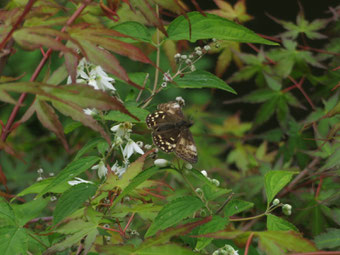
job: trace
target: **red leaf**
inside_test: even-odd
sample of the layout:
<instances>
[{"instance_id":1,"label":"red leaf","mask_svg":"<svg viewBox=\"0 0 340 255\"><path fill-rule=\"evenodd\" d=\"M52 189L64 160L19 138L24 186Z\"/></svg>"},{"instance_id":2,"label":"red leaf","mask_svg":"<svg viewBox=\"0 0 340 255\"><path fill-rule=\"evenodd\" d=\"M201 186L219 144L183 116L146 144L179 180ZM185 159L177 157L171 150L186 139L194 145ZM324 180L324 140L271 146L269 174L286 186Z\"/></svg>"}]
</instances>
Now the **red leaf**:
<instances>
[{"instance_id":1,"label":"red leaf","mask_svg":"<svg viewBox=\"0 0 340 255\"><path fill-rule=\"evenodd\" d=\"M39 120L42 124L43 126L56 134L56 135L61 141L65 149L68 151L69 149L66 139L64 135L63 128L61 123L59 120L58 116L50 105L45 102L38 99L35 102L35 109Z\"/></svg>"},{"instance_id":2,"label":"red leaf","mask_svg":"<svg viewBox=\"0 0 340 255\"><path fill-rule=\"evenodd\" d=\"M160 19L148 0L132 0L128 1L123 1L125 2L129 2L129 5L131 9L135 12L135 9L139 9L145 18L147 20L152 24L158 28L164 35L168 36L168 35L164 27L162 20Z\"/></svg>"}]
</instances>

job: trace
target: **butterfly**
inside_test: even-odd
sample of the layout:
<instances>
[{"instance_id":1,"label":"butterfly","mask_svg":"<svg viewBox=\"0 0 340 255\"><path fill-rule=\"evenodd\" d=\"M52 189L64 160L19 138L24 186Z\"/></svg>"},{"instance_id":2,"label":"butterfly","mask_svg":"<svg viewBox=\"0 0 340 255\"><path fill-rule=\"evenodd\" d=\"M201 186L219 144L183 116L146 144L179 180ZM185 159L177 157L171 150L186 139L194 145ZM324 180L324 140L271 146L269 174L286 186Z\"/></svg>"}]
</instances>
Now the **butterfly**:
<instances>
[{"instance_id":1,"label":"butterfly","mask_svg":"<svg viewBox=\"0 0 340 255\"><path fill-rule=\"evenodd\" d=\"M148 128L152 129L152 138L154 143L158 148L167 153L174 152L178 157L183 159L191 163L196 163L198 159L197 150L193 137L189 129L193 124L193 122L187 120L183 114L180 103L175 102L170 102L158 105L157 110L153 113L149 114L146 119L146 123Z\"/></svg>"}]
</instances>

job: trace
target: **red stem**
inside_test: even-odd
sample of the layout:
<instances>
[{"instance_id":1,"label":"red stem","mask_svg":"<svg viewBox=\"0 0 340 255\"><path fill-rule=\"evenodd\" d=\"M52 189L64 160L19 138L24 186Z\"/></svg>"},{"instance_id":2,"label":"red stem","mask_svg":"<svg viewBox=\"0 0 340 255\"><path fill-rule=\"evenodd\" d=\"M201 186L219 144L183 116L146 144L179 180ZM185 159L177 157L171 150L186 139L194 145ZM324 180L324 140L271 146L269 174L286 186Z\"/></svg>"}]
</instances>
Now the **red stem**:
<instances>
[{"instance_id":1,"label":"red stem","mask_svg":"<svg viewBox=\"0 0 340 255\"><path fill-rule=\"evenodd\" d=\"M109 228L107 228L103 226L97 226L100 228L111 231L116 232L123 236L123 233L120 231L115 229Z\"/></svg>"},{"instance_id":2,"label":"red stem","mask_svg":"<svg viewBox=\"0 0 340 255\"><path fill-rule=\"evenodd\" d=\"M245 249L244 255L248 255L248 251L253 237L254 235L254 233L251 233L248 238L247 241Z\"/></svg>"},{"instance_id":3,"label":"red stem","mask_svg":"<svg viewBox=\"0 0 340 255\"><path fill-rule=\"evenodd\" d=\"M10 130L21 105L22 105L27 95L27 93L22 93L17 103L12 111L10 116L2 133L1 136L2 141L6 140L11 130ZM65 26L61 29L61 32L63 32L67 29L65 28L74 22L74 21L81 13L85 8L92 0L85 0L80 6L67 21ZM32 82L36 79L43 67L52 52L52 48L49 48L45 54L44 54L42 59L32 75L30 79L30 82ZM56 42L62 40L58 37L56 37Z\"/></svg>"},{"instance_id":4,"label":"red stem","mask_svg":"<svg viewBox=\"0 0 340 255\"><path fill-rule=\"evenodd\" d=\"M135 213L132 213L131 217L129 218L128 222L123 231L124 233L125 235L125 233L132 221L134 217Z\"/></svg>"},{"instance_id":5,"label":"red stem","mask_svg":"<svg viewBox=\"0 0 340 255\"><path fill-rule=\"evenodd\" d=\"M317 199L319 195L323 182L323 176L320 176L319 182L315 195L315 199Z\"/></svg>"},{"instance_id":6,"label":"red stem","mask_svg":"<svg viewBox=\"0 0 340 255\"><path fill-rule=\"evenodd\" d=\"M24 18L28 13L32 7L36 0L29 0L23 12L16 22L13 26L11 30L3 40L0 44L0 52L9 40L14 32L22 22Z\"/></svg>"}]
</instances>

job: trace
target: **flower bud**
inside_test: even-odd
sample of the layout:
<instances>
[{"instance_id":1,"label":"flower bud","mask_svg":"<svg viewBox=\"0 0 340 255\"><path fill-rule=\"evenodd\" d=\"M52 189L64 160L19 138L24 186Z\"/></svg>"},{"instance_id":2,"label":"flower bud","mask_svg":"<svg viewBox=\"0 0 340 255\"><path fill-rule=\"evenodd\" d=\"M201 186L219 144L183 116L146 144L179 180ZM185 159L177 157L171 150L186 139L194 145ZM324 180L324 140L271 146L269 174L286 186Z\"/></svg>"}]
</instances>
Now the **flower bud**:
<instances>
[{"instance_id":1,"label":"flower bud","mask_svg":"<svg viewBox=\"0 0 340 255\"><path fill-rule=\"evenodd\" d=\"M273 205L275 206L279 204L280 202L280 200L276 198L275 200L274 198Z\"/></svg>"},{"instance_id":2,"label":"flower bud","mask_svg":"<svg viewBox=\"0 0 340 255\"><path fill-rule=\"evenodd\" d=\"M163 159L156 159L154 162L155 165L159 167L164 167L168 166L169 162L167 160Z\"/></svg>"}]
</instances>

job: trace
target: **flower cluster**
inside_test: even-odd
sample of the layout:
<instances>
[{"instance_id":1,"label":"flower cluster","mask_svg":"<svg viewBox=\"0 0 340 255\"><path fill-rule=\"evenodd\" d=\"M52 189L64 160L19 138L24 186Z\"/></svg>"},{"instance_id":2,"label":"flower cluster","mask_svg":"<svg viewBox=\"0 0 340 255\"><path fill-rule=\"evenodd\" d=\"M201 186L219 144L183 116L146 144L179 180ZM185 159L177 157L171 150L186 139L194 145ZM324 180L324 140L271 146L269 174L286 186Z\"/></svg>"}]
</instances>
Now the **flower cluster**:
<instances>
[{"instance_id":1,"label":"flower cluster","mask_svg":"<svg viewBox=\"0 0 340 255\"><path fill-rule=\"evenodd\" d=\"M181 68L179 68L181 73L184 69L189 68L190 70L190 72L194 72L196 69L195 65L194 65L202 56L208 52L211 48L209 45L205 45L202 49L200 46L198 46L194 48L194 52L188 55L177 53L174 56L176 63L180 65L185 64L185 66L181 71Z\"/></svg>"},{"instance_id":2,"label":"flower cluster","mask_svg":"<svg viewBox=\"0 0 340 255\"><path fill-rule=\"evenodd\" d=\"M85 58L82 58L79 63L77 68L76 81L78 83L91 85L90 86L97 90L108 91L112 93L116 91L115 87L111 84L115 83L115 80L107 75L107 73L99 66L97 66L88 62ZM85 114L90 115L95 115L99 113L96 109L92 109L86 108L88 109L84 109ZM69 76L67 82L67 84L73 83L72 82L71 76Z\"/></svg>"},{"instance_id":3,"label":"flower cluster","mask_svg":"<svg viewBox=\"0 0 340 255\"><path fill-rule=\"evenodd\" d=\"M142 142L136 142L132 140L130 136L132 129L132 123L128 122L124 122L116 125L111 128L111 132L115 133L114 139L112 145L112 150L116 149L120 151L123 157L122 164L121 166L117 160L110 169L119 177L120 177L124 174L130 163L129 160L132 155L136 153L143 155L144 151L140 148L144 146ZM109 167L106 166L104 160L101 160L99 164L92 167L93 170L97 170L98 176L101 178L106 176Z\"/></svg>"},{"instance_id":4,"label":"flower cluster","mask_svg":"<svg viewBox=\"0 0 340 255\"><path fill-rule=\"evenodd\" d=\"M231 245L225 245L224 247L220 248L219 249L214 251L212 254L215 255L239 255L238 251L234 249Z\"/></svg>"},{"instance_id":5,"label":"flower cluster","mask_svg":"<svg viewBox=\"0 0 340 255\"><path fill-rule=\"evenodd\" d=\"M91 86L95 89L97 90L108 91L116 91L115 87L111 84L115 82L114 78L109 77L105 71L99 66L94 65L90 63L84 58L82 58L79 63L77 69L76 82L78 83L87 84ZM71 77L69 76L67 81L67 85L68 84L72 83Z\"/></svg>"}]
</instances>

